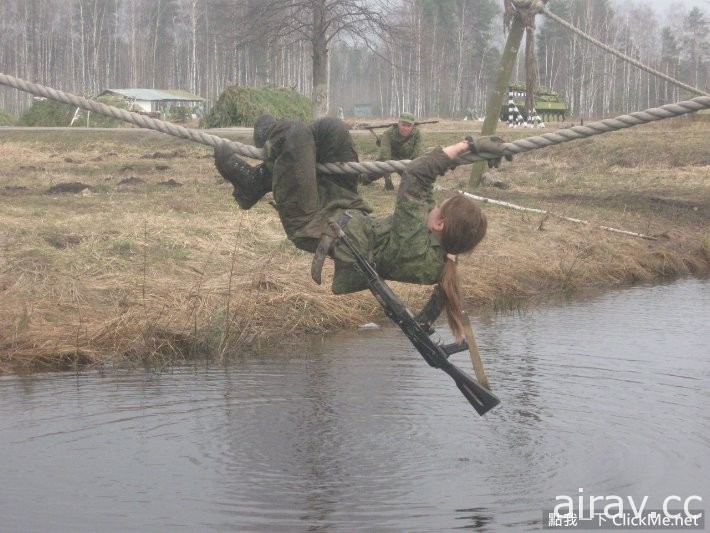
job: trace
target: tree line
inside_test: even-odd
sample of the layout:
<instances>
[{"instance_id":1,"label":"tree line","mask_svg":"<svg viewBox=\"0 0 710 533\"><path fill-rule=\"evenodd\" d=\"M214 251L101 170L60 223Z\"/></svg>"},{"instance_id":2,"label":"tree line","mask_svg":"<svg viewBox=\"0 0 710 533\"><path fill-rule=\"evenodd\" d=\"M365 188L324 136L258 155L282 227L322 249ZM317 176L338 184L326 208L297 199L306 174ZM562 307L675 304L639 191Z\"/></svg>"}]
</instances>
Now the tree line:
<instances>
[{"instance_id":1,"label":"tree line","mask_svg":"<svg viewBox=\"0 0 710 533\"><path fill-rule=\"evenodd\" d=\"M313 98L315 115L334 114L339 106L350 116L356 104L368 104L375 115L392 116L407 110L417 115L460 118L470 109L482 115L495 78L504 42L503 0L0 0L0 72L76 94L92 97L109 88L184 89L213 101L230 85L287 87ZM549 0L547 8L595 38L648 65L705 91L710 83L710 42L707 13L697 6L685 11L671 2L662 18L641 0L636 2L603 0ZM538 83L559 92L567 101L575 117L592 117L645 109L693 96L600 50L542 15L536 17ZM28 107L32 96L10 88L0 88L0 107L16 117ZM524 54L520 53L512 81L525 79Z\"/></svg>"}]
</instances>

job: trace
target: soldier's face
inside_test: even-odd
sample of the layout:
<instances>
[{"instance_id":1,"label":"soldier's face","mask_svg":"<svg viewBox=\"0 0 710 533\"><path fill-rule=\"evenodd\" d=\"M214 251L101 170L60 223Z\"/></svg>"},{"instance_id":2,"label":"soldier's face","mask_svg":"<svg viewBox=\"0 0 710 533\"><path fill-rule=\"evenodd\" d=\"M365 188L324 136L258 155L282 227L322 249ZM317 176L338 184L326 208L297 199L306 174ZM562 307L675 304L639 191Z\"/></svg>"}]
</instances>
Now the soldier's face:
<instances>
[{"instance_id":1,"label":"soldier's face","mask_svg":"<svg viewBox=\"0 0 710 533\"><path fill-rule=\"evenodd\" d=\"M398 123L399 132L403 137L407 137L411 134L414 127L414 124L406 122L400 121Z\"/></svg>"}]
</instances>

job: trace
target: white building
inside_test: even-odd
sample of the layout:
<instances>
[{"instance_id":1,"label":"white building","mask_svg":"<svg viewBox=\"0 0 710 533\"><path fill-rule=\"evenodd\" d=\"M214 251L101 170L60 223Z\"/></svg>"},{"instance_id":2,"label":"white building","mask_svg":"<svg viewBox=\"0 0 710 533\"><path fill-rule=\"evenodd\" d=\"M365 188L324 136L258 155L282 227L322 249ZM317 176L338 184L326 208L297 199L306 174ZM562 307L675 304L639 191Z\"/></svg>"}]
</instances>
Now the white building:
<instances>
[{"instance_id":1,"label":"white building","mask_svg":"<svg viewBox=\"0 0 710 533\"><path fill-rule=\"evenodd\" d=\"M170 113L170 109L175 106L188 107L193 115L204 115L206 99L183 90L130 89L106 89L98 96L119 96L125 99L128 103L138 107L143 112L147 114L153 114L166 115Z\"/></svg>"}]
</instances>

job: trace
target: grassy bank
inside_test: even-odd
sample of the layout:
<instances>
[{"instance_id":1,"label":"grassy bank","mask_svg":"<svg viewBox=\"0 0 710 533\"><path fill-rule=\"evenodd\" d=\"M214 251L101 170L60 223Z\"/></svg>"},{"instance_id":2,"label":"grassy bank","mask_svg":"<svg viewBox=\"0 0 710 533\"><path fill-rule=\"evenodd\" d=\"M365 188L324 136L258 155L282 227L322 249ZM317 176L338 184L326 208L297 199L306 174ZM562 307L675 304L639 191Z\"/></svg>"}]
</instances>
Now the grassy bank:
<instances>
[{"instance_id":1,"label":"grassy bank","mask_svg":"<svg viewBox=\"0 0 710 533\"><path fill-rule=\"evenodd\" d=\"M370 293L335 297L327 289L333 266L326 264L323 287L316 286L309 277L310 255L297 251L284 237L274 210L265 200L249 211L241 211L231 198L231 187L217 175L209 148L145 130L125 129L110 132L0 131L0 369L70 368L80 364L145 362L158 365L200 353L220 358L311 333L325 333L383 317ZM588 225L571 223L552 216L515 211L488 204L489 234L475 254L460 264L467 307L505 309L541 294L571 293L586 286L606 287L691 273L707 273L710 266L710 152L707 145L710 123L675 119L523 154L496 173L510 188L478 187L476 194L590 221ZM459 139L467 124L458 122L426 131L429 146ZM383 215L391 212L394 196L376 184L362 190ZM429 288L394 283L395 290L417 309L429 294ZM466 185L471 166L464 166L438 180L442 189L457 189ZM600 230L598 224L653 235L658 240L646 240ZM374 153L372 135L355 136L361 154ZM538 134L539 130L504 130L500 131L507 140Z\"/></svg>"}]
</instances>

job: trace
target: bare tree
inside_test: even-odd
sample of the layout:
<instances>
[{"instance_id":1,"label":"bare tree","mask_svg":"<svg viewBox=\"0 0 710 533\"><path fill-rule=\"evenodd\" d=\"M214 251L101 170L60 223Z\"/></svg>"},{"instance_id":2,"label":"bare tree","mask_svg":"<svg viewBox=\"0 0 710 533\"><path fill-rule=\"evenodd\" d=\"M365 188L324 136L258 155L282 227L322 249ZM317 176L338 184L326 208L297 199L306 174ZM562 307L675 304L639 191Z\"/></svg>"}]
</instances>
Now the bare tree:
<instances>
[{"instance_id":1,"label":"bare tree","mask_svg":"<svg viewBox=\"0 0 710 533\"><path fill-rule=\"evenodd\" d=\"M127 87L177 88L190 90L214 101L228 84L284 86L313 96L315 117L327 113L330 98L349 111L355 103L371 104L375 113L390 116L406 109L420 116L461 116L462 110L471 107L479 114L483 112L498 64L503 36L500 22L501 0L257 0L0 0L0 71L73 93L94 94L106 88ZM672 76L704 88L710 81L707 1L693 11L671 1L660 26L641 0L594 0L548 0L547 8L600 40ZM686 94L591 46L557 24L538 16L538 62L541 84L563 93L576 112L587 115L626 112L678 100ZM0 86L0 106L17 116L32 102L29 94ZM525 75L521 64L518 81Z\"/></svg>"},{"instance_id":2,"label":"bare tree","mask_svg":"<svg viewBox=\"0 0 710 533\"><path fill-rule=\"evenodd\" d=\"M687 78L694 86L699 87L708 83L708 55L710 52L710 39L708 39L708 30L710 26L708 19L698 7L694 7L687 15L684 20L684 32L682 40L683 44L683 55L685 59Z\"/></svg>"},{"instance_id":3,"label":"bare tree","mask_svg":"<svg viewBox=\"0 0 710 533\"><path fill-rule=\"evenodd\" d=\"M680 69L680 48L676 39L670 27L664 27L662 31L661 42L662 47L661 56L661 66L660 70L671 77L678 78ZM678 100L678 90L677 86L668 82L663 82L663 88L661 96L661 101L674 101Z\"/></svg>"},{"instance_id":4,"label":"bare tree","mask_svg":"<svg viewBox=\"0 0 710 533\"><path fill-rule=\"evenodd\" d=\"M387 27L386 20L386 4L381 0L263 0L251 6L250 23L243 36L256 41L259 36L268 36L267 42L270 47L282 42L294 42L305 41L310 44L312 55L312 93L314 118L327 115L329 104L329 51L335 39L368 42Z\"/></svg>"}]
</instances>

